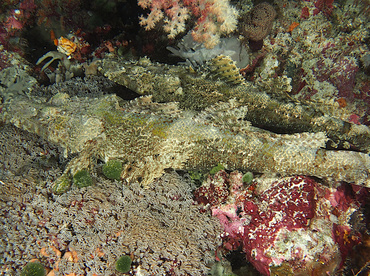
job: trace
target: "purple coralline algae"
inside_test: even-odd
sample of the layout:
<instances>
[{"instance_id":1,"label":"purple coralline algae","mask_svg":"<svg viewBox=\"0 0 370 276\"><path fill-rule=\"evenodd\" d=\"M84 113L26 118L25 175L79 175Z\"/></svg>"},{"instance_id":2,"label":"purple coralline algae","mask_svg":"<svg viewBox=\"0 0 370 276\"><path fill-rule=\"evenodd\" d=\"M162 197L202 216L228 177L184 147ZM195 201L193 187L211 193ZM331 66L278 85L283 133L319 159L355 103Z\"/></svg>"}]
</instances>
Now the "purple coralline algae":
<instances>
[{"instance_id":1,"label":"purple coralline algae","mask_svg":"<svg viewBox=\"0 0 370 276\"><path fill-rule=\"evenodd\" d=\"M337 59L329 59L323 58L317 61L315 68L311 69L315 72L316 79L321 82L325 82L326 81L332 84L338 91L338 97L343 97L349 100L353 100L354 95L353 91L355 86L355 81L356 75L359 69L357 64L356 59L348 56L341 56ZM313 90L311 95L318 91ZM329 66L325 65L328 63L332 64Z\"/></svg>"},{"instance_id":2,"label":"purple coralline algae","mask_svg":"<svg viewBox=\"0 0 370 276\"><path fill-rule=\"evenodd\" d=\"M294 176L275 180L260 178L253 181L251 185L247 186L242 181L242 174L237 171L228 174L224 171L220 171L215 176L210 176L195 193L195 199L204 206L204 210L211 210L213 216L217 217L224 228L223 239L223 247L226 252L242 248L247 260L251 263L264 275L321 275L325 272L333 273L342 267L347 255L354 246L360 242L362 236L351 228L349 221L353 213L359 209L360 204L353 195L352 188L343 183L333 182L330 187L325 186L311 178L304 176Z\"/></svg>"}]
</instances>

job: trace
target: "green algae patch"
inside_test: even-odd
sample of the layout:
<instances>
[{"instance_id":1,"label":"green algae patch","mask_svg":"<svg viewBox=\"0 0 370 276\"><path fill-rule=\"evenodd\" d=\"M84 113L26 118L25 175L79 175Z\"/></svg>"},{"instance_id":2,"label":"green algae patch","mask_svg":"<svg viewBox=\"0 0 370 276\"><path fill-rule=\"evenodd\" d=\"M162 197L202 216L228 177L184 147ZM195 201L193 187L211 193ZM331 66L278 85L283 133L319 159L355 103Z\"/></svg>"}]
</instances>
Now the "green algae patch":
<instances>
[{"instance_id":1,"label":"green algae patch","mask_svg":"<svg viewBox=\"0 0 370 276\"><path fill-rule=\"evenodd\" d=\"M116 265L115 266L117 271L121 272L122 273L126 273L130 271L131 267L132 260L131 259L128 255L123 255L116 261Z\"/></svg>"},{"instance_id":2,"label":"green algae patch","mask_svg":"<svg viewBox=\"0 0 370 276\"><path fill-rule=\"evenodd\" d=\"M42 276L46 275L46 271L44 267L41 263L37 262L30 262L24 266L20 274L20 276Z\"/></svg>"},{"instance_id":3,"label":"green algae patch","mask_svg":"<svg viewBox=\"0 0 370 276\"><path fill-rule=\"evenodd\" d=\"M80 188L87 187L92 185L92 178L89 172L87 172L89 171L84 169L77 172L76 173L73 177L73 184Z\"/></svg>"},{"instance_id":4,"label":"green algae patch","mask_svg":"<svg viewBox=\"0 0 370 276\"><path fill-rule=\"evenodd\" d=\"M253 177L254 177L252 172L249 172L245 173L242 177L242 182L248 184L248 185L252 183L253 179Z\"/></svg>"},{"instance_id":5,"label":"green algae patch","mask_svg":"<svg viewBox=\"0 0 370 276\"><path fill-rule=\"evenodd\" d=\"M69 174L65 174L63 175L57 179L52 187L52 191L56 194L62 194L66 192L71 187L72 181L71 176L70 178Z\"/></svg>"},{"instance_id":6,"label":"green algae patch","mask_svg":"<svg viewBox=\"0 0 370 276\"><path fill-rule=\"evenodd\" d=\"M209 173L210 175L214 175L218 172L225 169L225 168L222 164L218 164L218 165L212 168Z\"/></svg>"},{"instance_id":7,"label":"green algae patch","mask_svg":"<svg viewBox=\"0 0 370 276\"><path fill-rule=\"evenodd\" d=\"M102 170L103 174L109 179L111 179L120 180L123 166L122 167L122 163L118 160L109 160L108 162L103 165Z\"/></svg>"}]
</instances>

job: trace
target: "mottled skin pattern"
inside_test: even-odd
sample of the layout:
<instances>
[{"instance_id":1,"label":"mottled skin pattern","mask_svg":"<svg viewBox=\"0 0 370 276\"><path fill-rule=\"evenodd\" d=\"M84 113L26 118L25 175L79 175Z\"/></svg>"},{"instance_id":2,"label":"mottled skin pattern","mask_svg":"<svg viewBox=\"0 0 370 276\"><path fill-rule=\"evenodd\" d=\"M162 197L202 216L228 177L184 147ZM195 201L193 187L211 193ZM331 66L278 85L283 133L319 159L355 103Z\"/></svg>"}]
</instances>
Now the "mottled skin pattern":
<instances>
[{"instance_id":1,"label":"mottled skin pattern","mask_svg":"<svg viewBox=\"0 0 370 276\"><path fill-rule=\"evenodd\" d=\"M238 99L239 105L247 108L243 118L251 122L254 126L280 133L323 132L327 135L331 147L348 149L370 153L370 130L367 126L353 124L343 121L340 117L347 117L351 114L343 114L346 109L340 109L336 106L313 102L298 102L287 95L278 93L279 87L270 87L269 95L247 82L240 85L231 86L215 78L214 74L196 74L184 66L173 66L151 62L143 58L136 62L122 60L115 58L106 58L99 63L99 67L104 75L115 82L125 86L141 95L152 95L155 102L179 102L179 108L199 111L212 106L219 102L226 102L234 98Z\"/></svg>"},{"instance_id":2,"label":"mottled skin pattern","mask_svg":"<svg viewBox=\"0 0 370 276\"><path fill-rule=\"evenodd\" d=\"M60 93L47 100L40 97L28 97L21 93L10 93L4 88L0 95L3 99L0 116L0 120L37 134L65 148L67 153L77 153L77 157L71 160L65 169L64 177L79 170L92 167L98 159L104 160L117 159L122 161L125 166L121 176L128 181L138 181L145 187L163 173L166 168L183 169L209 169L220 162L228 169L238 169L266 173L279 173L283 175L300 174L346 181L370 187L370 158L367 154L349 151L330 151L324 149L327 139L324 133L304 133L292 135L278 135L252 127L248 121L244 120L245 109L240 101L233 99L206 109L202 112L186 111L179 109L176 103L153 103L150 96L142 97L129 102L125 102L113 94L96 98L70 97L66 94Z\"/></svg>"}]
</instances>

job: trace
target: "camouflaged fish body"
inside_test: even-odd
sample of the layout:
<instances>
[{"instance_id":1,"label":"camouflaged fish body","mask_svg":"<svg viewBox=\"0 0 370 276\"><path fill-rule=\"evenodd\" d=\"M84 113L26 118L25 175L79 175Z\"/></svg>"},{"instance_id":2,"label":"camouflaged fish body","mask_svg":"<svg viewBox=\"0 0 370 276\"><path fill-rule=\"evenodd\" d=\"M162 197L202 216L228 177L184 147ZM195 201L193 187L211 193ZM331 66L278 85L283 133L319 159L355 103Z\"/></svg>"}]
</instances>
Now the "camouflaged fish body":
<instances>
[{"instance_id":1,"label":"camouflaged fish body","mask_svg":"<svg viewBox=\"0 0 370 276\"><path fill-rule=\"evenodd\" d=\"M286 93L278 93L279 85L271 87L268 94L246 81L242 81L235 65L222 56L215 59L209 63L211 74L202 71L197 73L183 66L177 66L152 62L145 57L137 61L129 61L117 58L106 58L98 62L100 72L111 80L128 88L141 95L152 95L155 102L179 102L180 109L203 110L208 107L212 107L219 102L226 102L236 97L240 102L240 106L248 106L248 112L244 114L244 118L250 121L253 125L281 133L324 132L330 140L330 146L334 148L343 148L370 153L370 128L364 125L351 124L341 119L349 117L353 113L334 105L307 101L299 102L293 99Z\"/></svg>"},{"instance_id":2,"label":"camouflaged fish body","mask_svg":"<svg viewBox=\"0 0 370 276\"><path fill-rule=\"evenodd\" d=\"M292 135L278 135L252 127L248 121L243 120L247 108L241 106L235 98L225 103L220 103L199 113L179 110L176 103L153 103L150 96L142 97L129 102L124 102L114 95L110 95L94 98L70 97L63 93L59 93L46 102L36 97L15 96L9 101L4 101L0 115L1 120L15 125L23 129L36 133L52 142L64 147L68 153L78 153L66 167L65 175L93 166L97 159L107 160L118 159L124 163L122 178L132 181L138 181L146 186L163 173L166 168L183 169L209 169L220 162L228 169L249 170L264 173L279 173L283 175L301 174L346 181L370 187L370 157L363 153L348 151L330 151L324 149L327 139L324 133L304 133Z\"/></svg>"}]
</instances>

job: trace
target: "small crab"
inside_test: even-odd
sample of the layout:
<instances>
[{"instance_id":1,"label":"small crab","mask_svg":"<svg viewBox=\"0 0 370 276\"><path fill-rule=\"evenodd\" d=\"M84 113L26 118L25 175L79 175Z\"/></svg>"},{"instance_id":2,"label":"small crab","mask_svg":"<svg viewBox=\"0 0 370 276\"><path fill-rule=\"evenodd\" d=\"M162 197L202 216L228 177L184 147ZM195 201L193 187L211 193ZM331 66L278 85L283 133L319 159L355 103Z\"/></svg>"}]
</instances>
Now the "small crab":
<instances>
[{"instance_id":1,"label":"small crab","mask_svg":"<svg viewBox=\"0 0 370 276\"><path fill-rule=\"evenodd\" d=\"M62 35L59 39L55 39L54 42L54 43L57 47L57 51L66 55L70 58L72 54L76 51L77 47L77 44L67 38L64 38Z\"/></svg>"},{"instance_id":2,"label":"small crab","mask_svg":"<svg viewBox=\"0 0 370 276\"><path fill-rule=\"evenodd\" d=\"M81 58L75 58L76 53L78 57L81 56L80 49L85 47L89 47L89 44L81 38L80 38L73 34L68 35L68 39L62 36L57 39L53 31L51 33L51 37L57 47L57 51L51 51L42 56L36 63L37 66L46 60L46 59L51 58L48 62L45 63L41 70L42 72L48 67L56 60L60 60L60 65L62 65L68 70L70 69L71 63L70 59L72 58L81 61Z\"/></svg>"},{"instance_id":3,"label":"small crab","mask_svg":"<svg viewBox=\"0 0 370 276\"><path fill-rule=\"evenodd\" d=\"M65 67L69 67L69 62L67 58L66 54L56 51L50 51L48 52L37 60L36 65L38 65L45 61L46 59L51 58L49 61L44 64L41 70L42 71L43 71L53 63L54 61L59 60L62 62Z\"/></svg>"},{"instance_id":4,"label":"small crab","mask_svg":"<svg viewBox=\"0 0 370 276\"><path fill-rule=\"evenodd\" d=\"M50 51L37 60L36 65L39 65L45 61L46 61L42 68L41 67L41 72L45 73L51 83L63 81L68 80L76 76L84 76L84 65L77 61L69 59L67 55L63 53L56 51ZM49 68L49 67L56 59L60 61L55 69ZM46 60L50 58L47 62Z\"/></svg>"}]
</instances>

